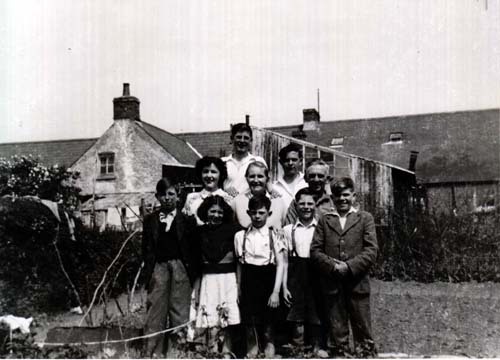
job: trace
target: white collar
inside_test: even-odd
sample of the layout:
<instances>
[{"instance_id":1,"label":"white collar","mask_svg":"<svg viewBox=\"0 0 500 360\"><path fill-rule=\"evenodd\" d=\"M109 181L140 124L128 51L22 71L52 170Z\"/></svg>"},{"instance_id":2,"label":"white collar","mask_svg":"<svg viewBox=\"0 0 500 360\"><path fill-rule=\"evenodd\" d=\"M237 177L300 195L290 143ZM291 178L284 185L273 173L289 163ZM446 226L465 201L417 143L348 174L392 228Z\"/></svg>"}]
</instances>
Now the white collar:
<instances>
[{"instance_id":1,"label":"white collar","mask_svg":"<svg viewBox=\"0 0 500 360\"><path fill-rule=\"evenodd\" d=\"M277 180L278 183L280 183L284 185L290 185L284 179L284 174L281 174L281 175ZM299 172L297 178L294 179L291 184L298 182L302 179L303 179L303 173L301 172Z\"/></svg>"},{"instance_id":2,"label":"white collar","mask_svg":"<svg viewBox=\"0 0 500 360\"><path fill-rule=\"evenodd\" d=\"M249 160L255 159L255 156L249 152L248 151L247 156L246 156L240 160L237 160L237 159L233 157L233 153L230 154L227 158L228 161L232 161L238 163L242 163Z\"/></svg>"},{"instance_id":3,"label":"white collar","mask_svg":"<svg viewBox=\"0 0 500 360\"><path fill-rule=\"evenodd\" d=\"M200 192L200 196L203 200L204 199L210 196L217 195L222 195L221 193L223 190L219 188L218 189L212 192L209 191L205 189L202 189Z\"/></svg>"},{"instance_id":4,"label":"white collar","mask_svg":"<svg viewBox=\"0 0 500 360\"><path fill-rule=\"evenodd\" d=\"M269 233L269 227L266 225L260 228L256 228L251 225L250 226L248 230L248 233L250 233L254 232L259 233L262 235L268 235Z\"/></svg>"},{"instance_id":5,"label":"white collar","mask_svg":"<svg viewBox=\"0 0 500 360\"><path fill-rule=\"evenodd\" d=\"M347 213L346 213L344 217L346 217L350 214L353 213L357 213L358 211L357 209L351 206L351 207ZM332 211L330 213L336 216L341 217L343 217L338 213L337 209L332 209Z\"/></svg>"},{"instance_id":6,"label":"white collar","mask_svg":"<svg viewBox=\"0 0 500 360\"><path fill-rule=\"evenodd\" d=\"M296 229L298 227L302 227L306 228L315 227L317 226L317 222L316 218L313 218L312 222L308 225L307 226L303 224L300 220L301 219L297 219L296 223L293 225L293 229Z\"/></svg>"},{"instance_id":7,"label":"white collar","mask_svg":"<svg viewBox=\"0 0 500 360\"><path fill-rule=\"evenodd\" d=\"M247 190L244 194L246 197L250 199L251 198L254 196L251 192L251 190ZM272 199L271 195L269 194L267 190L266 191L265 196L271 199Z\"/></svg>"},{"instance_id":8,"label":"white collar","mask_svg":"<svg viewBox=\"0 0 500 360\"><path fill-rule=\"evenodd\" d=\"M159 212L159 215L165 217L175 217L177 213L177 209L173 209L175 210L170 211L172 212L166 213L162 211Z\"/></svg>"}]
</instances>

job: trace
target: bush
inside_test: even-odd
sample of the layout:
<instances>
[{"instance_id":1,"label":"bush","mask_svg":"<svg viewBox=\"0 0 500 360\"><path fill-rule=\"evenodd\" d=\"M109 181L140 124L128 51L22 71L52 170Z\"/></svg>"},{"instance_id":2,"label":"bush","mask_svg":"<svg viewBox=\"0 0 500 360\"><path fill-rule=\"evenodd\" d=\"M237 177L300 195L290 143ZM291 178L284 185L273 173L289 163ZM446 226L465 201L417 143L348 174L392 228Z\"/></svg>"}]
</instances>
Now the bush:
<instances>
[{"instance_id":1,"label":"bush","mask_svg":"<svg viewBox=\"0 0 500 360\"><path fill-rule=\"evenodd\" d=\"M28 315L33 311L49 311L63 309L78 305L71 287L62 269L54 242L57 236L57 247L65 269L77 289L82 303L89 303L96 288L100 282L104 273L115 257L129 233L110 230L100 233L96 230L90 230L77 222L75 234L77 241L70 240L68 229L62 226L57 232L58 223L53 214L44 205L30 198L20 198L2 197L0 201L0 256L3 260L0 269L0 284L2 288L0 300L0 311L14 313L20 316ZM126 246L120 258L111 270L104 288L107 296L115 296L131 287L141 262L140 253L140 235L136 235Z\"/></svg>"},{"instance_id":2,"label":"bush","mask_svg":"<svg viewBox=\"0 0 500 360\"><path fill-rule=\"evenodd\" d=\"M116 231L99 232L87 229L77 222L77 226L75 234L77 241L72 241L66 221L59 223L54 214L37 199L40 198L54 201L59 204L60 210L71 209L77 204L79 190L74 184L78 174L57 166L47 167L40 165L38 160L30 156L15 156L8 160L0 158L0 256L2 263L0 270L0 309L2 313L10 312L20 316L28 315L33 311L48 311L66 308L77 305L75 297L61 266L54 242L55 239L65 269L77 288L82 303L89 302L105 271L117 254L123 242L129 234ZM140 235L127 245L120 259L111 271L104 290L108 296L114 296L130 287L141 262L139 254L140 244Z\"/></svg>"},{"instance_id":3,"label":"bush","mask_svg":"<svg viewBox=\"0 0 500 360\"><path fill-rule=\"evenodd\" d=\"M23 196L30 195L57 202L62 202L67 209L76 206L78 202L78 196L80 189L75 186L75 181L79 176L78 172L73 172L68 170L64 167L60 167L56 165L50 167L42 166L37 158L31 156L19 156L15 155L9 159L0 158L0 196L9 195Z\"/></svg>"},{"instance_id":4,"label":"bush","mask_svg":"<svg viewBox=\"0 0 500 360\"><path fill-rule=\"evenodd\" d=\"M500 264L498 260L500 253L500 235L497 230L498 219L494 213L453 215L455 214L416 213L413 219L394 215L390 229L380 229L379 234L380 255L378 265L375 271L375 276L384 280L413 280L421 282L447 281L452 282L477 281L481 282L488 281L500 282Z\"/></svg>"}]
</instances>

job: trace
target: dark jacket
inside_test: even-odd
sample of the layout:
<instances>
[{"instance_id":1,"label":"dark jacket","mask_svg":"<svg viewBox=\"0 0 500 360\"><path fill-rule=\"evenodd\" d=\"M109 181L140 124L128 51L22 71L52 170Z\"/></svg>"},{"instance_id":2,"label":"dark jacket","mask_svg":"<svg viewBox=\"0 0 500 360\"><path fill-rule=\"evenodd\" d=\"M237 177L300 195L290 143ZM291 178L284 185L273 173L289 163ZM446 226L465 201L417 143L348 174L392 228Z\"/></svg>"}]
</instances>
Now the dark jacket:
<instances>
[{"instance_id":1,"label":"dark jacket","mask_svg":"<svg viewBox=\"0 0 500 360\"><path fill-rule=\"evenodd\" d=\"M178 208L174 223L176 227L178 241L181 254L181 260L185 267L192 285L200 273L200 256L199 247L195 245L195 236L196 222L195 217L185 216ZM156 211L144 217L142 244L142 252L144 263L145 284L148 286L156 263L157 250L158 246L158 241L161 233L165 232L166 224L159 221L159 215L160 211Z\"/></svg>"},{"instance_id":2,"label":"dark jacket","mask_svg":"<svg viewBox=\"0 0 500 360\"><path fill-rule=\"evenodd\" d=\"M345 286L354 293L363 294L368 294L370 290L368 272L377 259L378 249L375 226L372 215L364 211L348 214L344 229L342 231L338 217L329 212L324 214L320 219L316 228L311 245L311 259L321 273L321 282L323 291L327 294L335 294L340 286ZM335 259L344 261L348 264L350 271L349 275L340 280L334 272Z\"/></svg>"}]
</instances>

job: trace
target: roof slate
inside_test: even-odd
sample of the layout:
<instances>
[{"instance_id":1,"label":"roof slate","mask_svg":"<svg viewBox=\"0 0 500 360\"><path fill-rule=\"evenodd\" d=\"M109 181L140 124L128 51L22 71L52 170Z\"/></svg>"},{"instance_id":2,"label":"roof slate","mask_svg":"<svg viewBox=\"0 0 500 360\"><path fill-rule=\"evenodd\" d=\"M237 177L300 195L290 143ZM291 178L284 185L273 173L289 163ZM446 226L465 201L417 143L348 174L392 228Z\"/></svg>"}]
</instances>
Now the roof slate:
<instances>
[{"instance_id":1,"label":"roof slate","mask_svg":"<svg viewBox=\"0 0 500 360\"><path fill-rule=\"evenodd\" d=\"M78 139L64 140L46 141L28 142L6 143L0 144L0 157L7 158L16 155L32 155L39 158L40 162L45 165L48 166L56 165L69 167L79 159L97 140L97 138L90 139Z\"/></svg>"}]
</instances>

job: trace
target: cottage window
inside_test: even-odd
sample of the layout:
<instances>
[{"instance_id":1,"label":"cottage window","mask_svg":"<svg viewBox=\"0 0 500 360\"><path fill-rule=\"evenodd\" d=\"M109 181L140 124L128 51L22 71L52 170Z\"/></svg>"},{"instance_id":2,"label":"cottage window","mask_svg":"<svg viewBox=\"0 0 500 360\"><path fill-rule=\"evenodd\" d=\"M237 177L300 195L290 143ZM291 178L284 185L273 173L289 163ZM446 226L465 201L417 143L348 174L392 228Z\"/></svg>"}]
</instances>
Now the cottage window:
<instances>
[{"instance_id":1,"label":"cottage window","mask_svg":"<svg viewBox=\"0 0 500 360\"><path fill-rule=\"evenodd\" d=\"M401 132L392 132L394 133L390 133L389 140L389 142L399 142L403 141L403 133Z\"/></svg>"},{"instance_id":2,"label":"cottage window","mask_svg":"<svg viewBox=\"0 0 500 360\"><path fill-rule=\"evenodd\" d=\"M331 141L330 148L334 148L338 149L343 147L344 139L344 137L333 137Z\"/></svg>"},{"instance_id":3,"label":"cottage window","mask_svg":"<svg viewBox=\"0 0 500 360\"><path fill-rule=\"evenodd\" d=\"M112 176L114 175L114 171L115 167L114 162L114 153L101 153L100 155L99 153L100 165L100 173L101 177Z\"/></svg>"}]
</instances>

